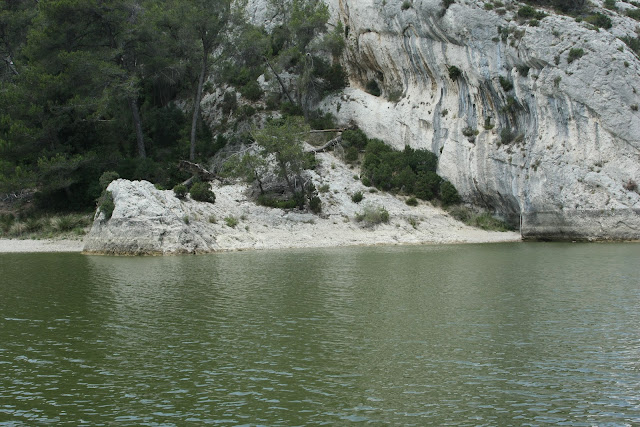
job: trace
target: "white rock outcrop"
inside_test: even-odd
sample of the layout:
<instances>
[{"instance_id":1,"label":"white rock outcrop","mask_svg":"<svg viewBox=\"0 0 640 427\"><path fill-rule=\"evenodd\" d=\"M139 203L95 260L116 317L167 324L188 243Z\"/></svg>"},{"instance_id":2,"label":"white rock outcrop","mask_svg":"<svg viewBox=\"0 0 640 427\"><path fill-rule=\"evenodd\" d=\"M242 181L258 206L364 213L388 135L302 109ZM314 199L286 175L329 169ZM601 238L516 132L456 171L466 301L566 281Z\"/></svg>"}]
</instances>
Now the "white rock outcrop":
<instances>
[{"instance_id":1,"label":"white rock outcrop","mask_svg":"<svg viewBox=\"0 0 640 427\"><path fill-rule=\"evenodd\" d=\"M485 9L483 1L456 1L445 10L440 0L413 0L408 8L399 1L371 0L327 0L334 20L343 22L348 41L343 59L349 71L351 87L324 101L322 108L333 113L342 123L354 122L370 136L380 138L400 149L406 144L416 148L426 148L439 155L439 174L452 181L465 200L491 209L513 222L524 221L523 234L535 237L605 239L640 239L640 106L640 60L617 36L635 36L636 21L604 9L600 11L613 17L613 29L605 30L551 12L534 27L517 20L518 3L508 3L503 15ZM375 81L383 93L375 97L364 90L369 81ZM453 65L462 73L455 81L448 74ZM513 142L503 143L501 133L511 131ZM582 49L581 57L568 57L572 49Z\"/></svg>"}]
</instances>

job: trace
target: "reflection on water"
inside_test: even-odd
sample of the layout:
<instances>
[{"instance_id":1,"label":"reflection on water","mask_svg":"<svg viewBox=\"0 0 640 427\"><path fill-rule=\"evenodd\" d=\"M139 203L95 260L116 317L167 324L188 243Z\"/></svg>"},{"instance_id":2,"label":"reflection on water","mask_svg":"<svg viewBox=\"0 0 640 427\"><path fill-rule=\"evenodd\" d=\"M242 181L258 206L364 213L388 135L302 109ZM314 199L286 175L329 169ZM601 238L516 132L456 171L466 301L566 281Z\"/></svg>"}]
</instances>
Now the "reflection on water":
<instances>
[{"instance_id":1,"label":"reflection on water","mask_svg":"<svg viewBox=\"0 0 640 427\"><path fill-rule=\"evenodd\" d=\"M485 425L526 424L614 425L640 423L640 286L640 245L501 244L487 245L359 248L230 253L191 257L131 258L93 257L70 254L1 254L0 345L0 425L60 424L119 425L204 423L265 425L342 424L353 420L406 425Z\"/></svg>"}]
</instances>

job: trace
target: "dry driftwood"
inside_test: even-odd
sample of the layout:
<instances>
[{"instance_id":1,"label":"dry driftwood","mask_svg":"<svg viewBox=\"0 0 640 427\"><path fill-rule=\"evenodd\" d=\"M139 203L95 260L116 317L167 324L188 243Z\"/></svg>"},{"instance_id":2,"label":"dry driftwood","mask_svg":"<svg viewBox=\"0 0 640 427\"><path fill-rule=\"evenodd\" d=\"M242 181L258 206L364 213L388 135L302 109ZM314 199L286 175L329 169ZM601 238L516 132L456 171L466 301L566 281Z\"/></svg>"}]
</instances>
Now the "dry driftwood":
<instances>
[{"instance_id":1,"label":"dry driftwood","mask_svg":"<svg viewBox=\"0 0 640 427\"><path fill-rule=\"evenodd\" d=\"M221 178L214 173L209 171L199 164L184 160L179 161L179 169L190 172L194 175L182 184L188 186L192 183L196 176L204 181L221 180Z\"/></svg>"}]
</instances>

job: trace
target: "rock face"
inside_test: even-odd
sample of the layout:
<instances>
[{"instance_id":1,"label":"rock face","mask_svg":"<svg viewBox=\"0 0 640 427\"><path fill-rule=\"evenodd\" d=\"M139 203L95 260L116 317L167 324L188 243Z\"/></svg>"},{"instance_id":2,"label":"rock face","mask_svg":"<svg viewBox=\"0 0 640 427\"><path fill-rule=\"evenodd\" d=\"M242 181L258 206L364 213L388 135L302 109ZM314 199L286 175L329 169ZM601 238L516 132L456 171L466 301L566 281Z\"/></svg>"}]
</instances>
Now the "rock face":
<instances>
[{"instance_id":1,"label":"rock face","mask_svg":"<svg viewBox=\"0 0 640 427\"><path fill-rule=\"evenodd\" d=\"M611 16L613 28L607 31L551 12L534 27L517 20L517 3L500 11L485 10L483 1L458 1L445 8L439 0L415 0L411 2L376 0L327 0L334 20L343 22L348 42L343 59L350 73L350 88L324 101L322 108L333 113L342 123L354 122L370 136L380 138L400 149L405 145L428 149L439 155L439 174L452 181L466 201L489 208L514 224L522 221L524 236L545 238L640 239L640 80L640 61L617 36L635 35L636 21L602 8L601 12ZM364 89L374 81L381 91L380 97L369 94Z\"/></svg>"},{"instance_id":2,"label":"rock face","mask_svg":"<svg viewBox=\"0 0 640 427\"><path fill-rule=\"evenodd\" d=\"M121 254L139 255L143 254L192 253L209 251L213 240L210 231L203 228L203 222L190 223L194 215L205 216L209 203L185 203L176 198L172 191L159 191L148 181L131 181L119 179L112 182L107 189L113 196L115 208L111 217L107 222L103 213L97 212L91 229L85 240L84 251L88 253Z\"/></svg>"}]
</instances>

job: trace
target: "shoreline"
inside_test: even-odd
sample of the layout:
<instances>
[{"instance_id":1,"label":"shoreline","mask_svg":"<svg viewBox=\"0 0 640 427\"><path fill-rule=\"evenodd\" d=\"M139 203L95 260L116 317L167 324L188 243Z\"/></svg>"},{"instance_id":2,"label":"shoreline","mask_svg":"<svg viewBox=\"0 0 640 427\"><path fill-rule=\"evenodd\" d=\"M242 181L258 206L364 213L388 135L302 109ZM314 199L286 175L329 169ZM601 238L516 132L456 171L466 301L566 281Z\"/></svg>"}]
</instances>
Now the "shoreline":
<instances>
[{"instance_id":1,"label":"shoreline","mask_svg":"<svg viewBox=\"0 0 640 427\"><path fill-rule=\"evenodd\" d=\"M0 254L9 253L81 253L84 246L84 240L58 239L6 239L2 238L0 241Z\"/></svg>"}]
</instances>

